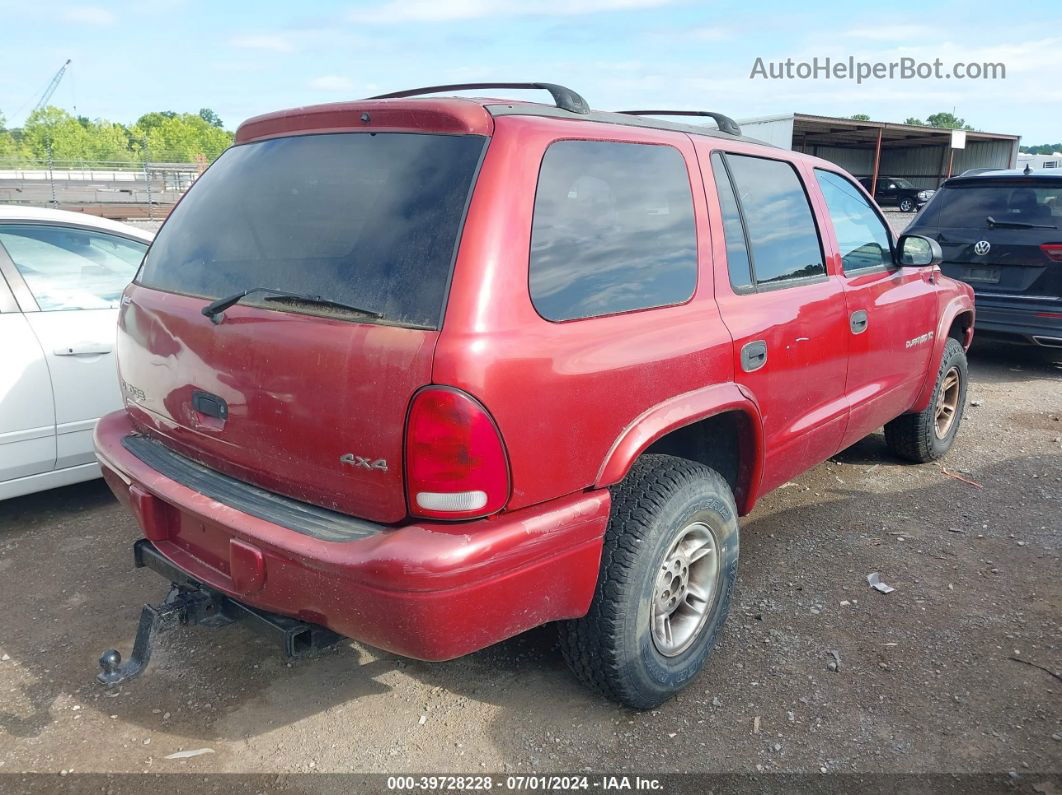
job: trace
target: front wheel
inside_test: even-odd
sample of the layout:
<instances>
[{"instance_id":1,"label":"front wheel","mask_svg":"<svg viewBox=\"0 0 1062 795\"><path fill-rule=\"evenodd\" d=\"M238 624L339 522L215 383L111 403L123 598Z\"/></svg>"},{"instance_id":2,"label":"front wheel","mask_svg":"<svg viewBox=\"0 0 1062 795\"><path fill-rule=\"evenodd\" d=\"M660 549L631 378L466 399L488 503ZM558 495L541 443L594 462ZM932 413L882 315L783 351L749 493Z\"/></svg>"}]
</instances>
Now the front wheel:
<instances>
[{"instance_id":1,"label":"front wheel","mask_svg":"<svg viewBox=\"0 0 1062 795\"><path fill-rule=\"evenodd\" d=\"M945 455L952 446L962 419L965 404L968 378L965 351L957 340L949 337L946 342L935 385L933 398L925 410L916 414L901 415L885 425L885 436L888 446L898 455L914 462L923 463L935 460Z\"/></svg>"},{"instance_id":2,"label":"front wheel","mask_svg":"<svg viewBox=\"0 0 1062 795\"><path fill-rule=\"evenodd\" d=\"M899 205L899 209L903 212L908 213L914 211L914 202L910 199L905 198L900 201Z\"/></svg>"},{"instance_id":3,"label":"front wheel","mask_svg":"<svg viewBox=\"0 0 1062 795\"><path fill-rule=\"evenodd\" d=\"M663 455L644 455L635 463L627 477L614 488L611 515L605 537L597 588L587 616L560 624L561 648L570 667L582 682L613 700L640 710L655 707L687 686L699 672L727 615L736 578L739 547L737 511L728 483L712 469L684 459Z\"/></svg>"}]
</instances>

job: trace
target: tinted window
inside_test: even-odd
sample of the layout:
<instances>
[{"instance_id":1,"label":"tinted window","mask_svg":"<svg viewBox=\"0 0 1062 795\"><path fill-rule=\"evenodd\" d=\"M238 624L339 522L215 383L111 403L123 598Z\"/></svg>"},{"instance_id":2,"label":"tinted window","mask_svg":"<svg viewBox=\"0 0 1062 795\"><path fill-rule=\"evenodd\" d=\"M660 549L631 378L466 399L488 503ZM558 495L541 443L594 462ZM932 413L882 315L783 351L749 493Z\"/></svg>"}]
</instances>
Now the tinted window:
<instances>
[{"instance_id":1,"label":"tinted window","mask_svg":"<svg viewBox=\"0 0 1062 795\"><path fill-rule=\"evenodd\" d=\"M454 251L468 194L484 143L483 137L388 133L351 133L286 137L230 148L193 186L157 236L138 280L146 286L213 299L255 287L311 294L382 313L387 322L436 328L439 324Z\"/></svg>"},{"instance_id":2,"label":"tinted window","mask_svg":"<svg viewBox=\"0 0 1062 795\"><path fill-rule=\"evenodd\" d=\"M1015 221L1024 223L1058 225L1062 219L1062 186L1034 187L1027 184L1015 183L985 184L981 183L968 186L949 186L944 189L940 202L937 225L944 227L963 227L990 228L986 218L991 217L996 221Z\"/></svg>"},{"instance_id":3,"label":"tinted window","mask_svg":"<svg viewBox=\"0 0 1062 795\"><path fill-rule=\"evenodd\" d=\"M726 158L744 217L751 250L754 275L757 284L770 284L795 279L826 275L819 239L808 200L796 172L788 163L761 158L728 154Z\"/></svg>"},{"instance_id":4,"label":"tinted window","mask_svg":"<svg viewBox=\"0 0 1062 795\"><path fill-rule=\"evenodd\" d=\"M712 167L722 214L727 255L727 260L730 282L737 289L746 289L751 287L753 283L743 223L730 180L721 156L717 153L712 154Z\"/></svg>"},{"instance_id":5,"label":"tinted window","mask_svg":"<svg viewBox=\"0 0 1062 795\"><path fill-rule=\"evenodd\" d=\"M531 298L538 312L548 320L561 321L679 303L691 298L696 282L696 238L691 190L685 163L679 152L671 147L607 142L563 141L552 144L544 156L535 200L529 273Z\"/></svg>"},{"instance_id":6,"label":"tinted window","mask_svg":"<svg viewBox=\"0 0 1062 795\"><path fill-rule=\"evenodd\" d=\"M827 204L836 235L844 270L849 271L892 264L892 259L889 237L884 224L868 203L861 192L850 182L838 174L816 169L816 177Z\"/></svg>"},{"instance_id":7,"label":"tinted window","mask_svg":"<svg viewBox=\"0 0 1062 795\"><path fill-rule=\"evenodd\" d=\"M117 308L124 289L132 279L147 247L146 243L95 231L50 225L2 225L0 229L0 241L26 283L41 311Z\"/></svg>"}]
</instances>

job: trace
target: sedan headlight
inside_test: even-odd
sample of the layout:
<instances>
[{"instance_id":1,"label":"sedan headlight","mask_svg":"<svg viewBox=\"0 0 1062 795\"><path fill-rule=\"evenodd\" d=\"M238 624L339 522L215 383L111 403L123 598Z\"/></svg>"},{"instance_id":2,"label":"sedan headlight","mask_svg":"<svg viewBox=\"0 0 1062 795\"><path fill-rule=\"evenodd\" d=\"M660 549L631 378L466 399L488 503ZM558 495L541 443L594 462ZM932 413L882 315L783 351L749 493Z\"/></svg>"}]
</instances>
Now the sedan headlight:
<instances>
[{"instance_id":1,"label":"sedan headlight","mask_svg":"<svg viewBox=\"0 0 1062 795\"><path fill-rule=\"evenodd\" d=\"M927 200L934 195L935 191L933 190L923 190L918 192L917 197L920 200Z\"/></svg>"}]
</instances>

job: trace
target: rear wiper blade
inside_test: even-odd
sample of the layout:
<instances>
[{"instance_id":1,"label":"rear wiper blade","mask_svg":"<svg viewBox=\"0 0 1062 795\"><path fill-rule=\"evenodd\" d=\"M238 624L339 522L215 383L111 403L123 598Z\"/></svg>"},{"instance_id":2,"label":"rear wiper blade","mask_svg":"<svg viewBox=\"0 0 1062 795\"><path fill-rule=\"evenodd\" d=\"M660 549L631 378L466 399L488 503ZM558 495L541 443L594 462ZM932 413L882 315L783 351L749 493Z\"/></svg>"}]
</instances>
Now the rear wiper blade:
<instances>
[{"instance_id":1,"label":"rear wiper blade","mask_svg":"<svg viewBox=\"0 0 1062 795\"><path fill-rule=\"evenodd\" d=\"M1006 220L995 220L992 216L988 216L986 220L989 226L995 226L1021 228L1058 229L1056 225L1035 224L1026 222Z\"/></svg>"},{"instance_id":2,"label":"rear wiper blade","mask_svg":"<svg viewBox=\"0 0 1062 795\"><path fill-rule=\"evenodd\" d=\"M379 318L384 317L381 313L323 297L278 290L262 287L255 287L214 301L202 308L201 313L216 323L220 323L222 312L251 295L261 293L270 294L262 300L271 301L287 300L305 304L342 309L357 313L361 315L373 318Z\"/></svg>"}]
</instances>

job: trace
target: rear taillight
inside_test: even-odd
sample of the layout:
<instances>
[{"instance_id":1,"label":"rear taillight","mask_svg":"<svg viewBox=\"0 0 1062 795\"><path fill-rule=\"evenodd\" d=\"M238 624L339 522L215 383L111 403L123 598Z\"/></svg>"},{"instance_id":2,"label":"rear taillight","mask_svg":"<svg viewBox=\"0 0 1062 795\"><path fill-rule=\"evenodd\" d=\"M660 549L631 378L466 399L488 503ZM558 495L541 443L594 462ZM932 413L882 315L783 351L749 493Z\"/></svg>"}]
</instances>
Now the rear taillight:
<instances>
[{"instance_id":1,"label":"rear taillight","mask_svg":"<svg viewBox=\"0 0 1062 795\"><path fill-rule=\"evenodd\" d=\"M484 407L468 394L450 387L426 387L414 396L407 420L405 456L407 498L411 514L422 518L459 519L482 517L500 511L508 500L510 485L507 455L498 428Z\"/></svg>"},{"instance_id":2,"label":"rear taillight","mask_svg":"<svg viewBox=\"0 0 1062 795\"><path fill-rule=\"evenodd\" d=\"M1048 258L1055 262L1062 262L1062 243L1048 243L1041 245L1041 250L1046 254Z\"/></svg>"}]
</instances>

